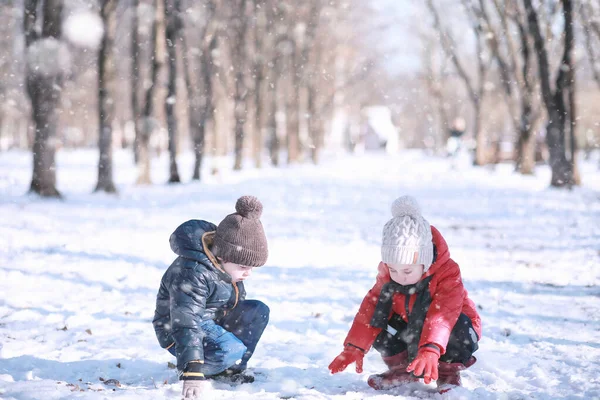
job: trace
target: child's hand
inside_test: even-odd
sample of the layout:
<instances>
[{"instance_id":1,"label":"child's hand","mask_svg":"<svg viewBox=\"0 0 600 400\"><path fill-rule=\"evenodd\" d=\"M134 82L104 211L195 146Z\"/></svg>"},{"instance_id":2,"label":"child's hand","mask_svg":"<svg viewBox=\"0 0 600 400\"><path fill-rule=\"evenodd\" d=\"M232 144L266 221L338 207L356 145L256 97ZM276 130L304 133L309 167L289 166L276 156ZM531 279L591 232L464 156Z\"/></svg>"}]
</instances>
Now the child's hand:
<instances>
[{"instance_id":1,"label":"child's hand","mask_svg":"<svg viewBox=\"0 0 600 400\"><path fill-rule=\"evenodd\" d=\"M417 356L407 368L407 372L413 372L414 375L418 377L423 376L425 384L429 384L433 380L438 380L438 369L439 353L432 349L425 347L418 350Z\"/></svg>"},{"instance_id":2,"label":"child's hand","mask_svg":"<svg viewBox=\"0 0 600 400\"><path fill-rule=\"evenodd\" d=\"M364 351L356 347L352 346L346 346L343 352L334 359L328 367L332 374L340 372L346 369L351 363L356 362L356 373L363 373L363 365Z\"/></svg>"}]
</instances>

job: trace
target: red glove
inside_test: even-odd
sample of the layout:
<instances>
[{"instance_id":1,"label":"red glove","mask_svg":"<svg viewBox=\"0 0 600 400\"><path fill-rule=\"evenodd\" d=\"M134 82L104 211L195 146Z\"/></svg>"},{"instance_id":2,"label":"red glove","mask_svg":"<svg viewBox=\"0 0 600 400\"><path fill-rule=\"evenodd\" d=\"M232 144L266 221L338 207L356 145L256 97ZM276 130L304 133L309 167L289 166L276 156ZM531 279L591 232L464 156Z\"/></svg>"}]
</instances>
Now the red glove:
<instances>
[{"instance_id":1,"label":"red glove","mask_svg":"<svg viewBox=\"0 0 600 400\"><path fill-rule=\"evenodd\" d=\"M356 347L349 345L347 345L341 354L335 358L328 367L332 374L340 372L346 369L347 366L354 362L356 363L356 373L363 373L363 365L364 351Z\"/></svg>"},{"instance_id":2,"label":"red glove","mask_svg":"<svg viewBox=\"0 0 600 400\"><path fill-rule=\"evenodd\" d=\"M412 371L415 376L419 377L423 375L425 384L429 384L433 380L438 380L438 364L440 355L439 351L431 347L421 347L419 350L415 359L411 362L407 368L407 373Z\"/></svg>"}]
</instances>

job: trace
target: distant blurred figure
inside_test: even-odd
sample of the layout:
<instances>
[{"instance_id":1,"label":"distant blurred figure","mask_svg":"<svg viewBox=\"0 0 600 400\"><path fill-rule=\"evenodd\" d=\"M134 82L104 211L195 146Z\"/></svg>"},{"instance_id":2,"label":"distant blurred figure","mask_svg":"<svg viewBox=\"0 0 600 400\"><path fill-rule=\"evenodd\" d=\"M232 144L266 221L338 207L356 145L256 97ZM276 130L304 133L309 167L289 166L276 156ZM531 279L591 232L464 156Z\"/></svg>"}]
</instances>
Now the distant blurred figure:
<instances>
[{"instance_id":1,"label":"distant blurred figure","mask_svg":"<svg viewBox=\"0 0 600 400\"><path fill-rule=\"evenodd\" d=\"M466 125L465 121L462 117L458 117L454 119L454 120L450 129L449 136L446 147L448 157L452 157L456 156L459 152L461 148L461 138L464 134Z\"/></svg>"}]
</instances>

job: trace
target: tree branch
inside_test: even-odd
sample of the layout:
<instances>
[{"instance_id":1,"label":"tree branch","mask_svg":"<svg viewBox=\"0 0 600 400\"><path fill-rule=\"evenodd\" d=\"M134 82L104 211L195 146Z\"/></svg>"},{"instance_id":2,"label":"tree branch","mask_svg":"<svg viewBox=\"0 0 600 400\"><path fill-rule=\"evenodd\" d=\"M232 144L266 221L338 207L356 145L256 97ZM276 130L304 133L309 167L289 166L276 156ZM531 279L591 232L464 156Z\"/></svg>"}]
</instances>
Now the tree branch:
<instances>
[{"instance_id":1,"label":"tree branch","mask_svg":"<svg viewBox=\"0 0 600 400\"><path fill-rule=\"evenodd\" d=\"M471 99L474 103L478 101L478 92L474 87L472 82L464 67L459 60L455 50L456 46L452 37L442 26L441 19L438 11L434 5L432 0L427 0L426 3L434 18L434 25L440 36L440 40L445 52L451 59L459 75L467 87Z\"/></svg>"}]
</instances>

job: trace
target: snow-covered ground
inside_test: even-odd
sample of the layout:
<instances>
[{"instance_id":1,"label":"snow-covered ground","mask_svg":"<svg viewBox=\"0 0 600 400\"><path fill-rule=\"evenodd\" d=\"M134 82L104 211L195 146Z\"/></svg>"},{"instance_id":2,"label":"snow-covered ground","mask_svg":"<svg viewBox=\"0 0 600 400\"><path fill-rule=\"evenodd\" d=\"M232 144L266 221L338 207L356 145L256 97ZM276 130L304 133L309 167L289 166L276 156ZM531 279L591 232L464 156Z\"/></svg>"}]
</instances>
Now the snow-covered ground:
<instances>
[{"instance_id":1,"label":"snow-covered ground","mask_svg":"<svg viewBox=\"0 0 600 400\"><path fill-rule=\"evenodd\" d=\"M256 383L234 388L216 382L205 399L383 399L423 397L457 399L600 399L600 174L596 163L581 164L584 186L571 192L548 189L549 171L542 166L533 178L513 174L509 165L477 169L464 164L451 168L447 160L427 157L418 152L406 152L394 157L385 155L335 156L318 167L307 165L206 176L205 182L166 186L167 159L154 162L154 187L134 187L135 173L129 153L116 152L115 167L119 197L91 194L96 178L97 152L64 150L58 153L58 187L66 197L64 201L42 199L25 195L30 180L31 154L19 152L0 153L0 399L124 398L139 399L179 398L181 387L168 363L176 360L158 346L151 324L155 297L162 274L174 258L168 243L169 234L185 219L200 218L218 222L232 210L238 196L252 193L264 202L263 222L270 244L270 261L247 282L248 297L263 300L271 307L271 321L250 365L259 374ZM447 238L453 258L461 265L464 282L480 309L484 328L476 365L464 373L464 388L440 395L411 387L390 392L376 392L366 385L367 376L385 369L376 352L367 354L364 374L356 375L352 368L331 377L326 367L338 352L360 302L375 279L382 225L390 218L389 204L401 194L412 194L420 201L424 214ZM182 178L188 183L192 162L190 154L180 158Z\"/></svg>"}]
</instances>

